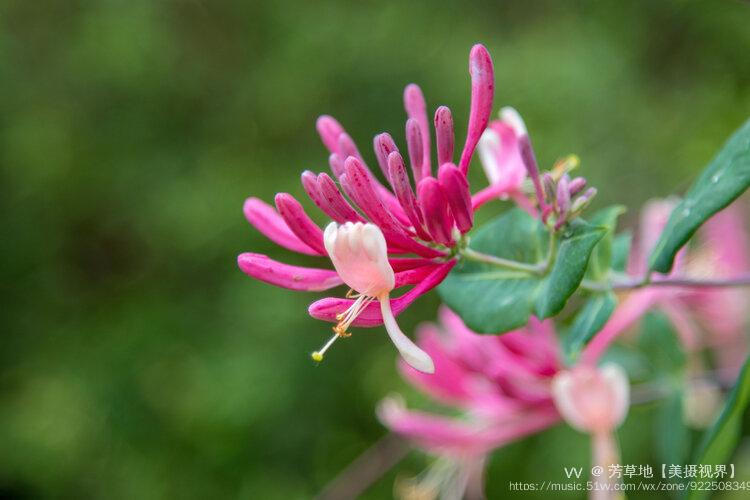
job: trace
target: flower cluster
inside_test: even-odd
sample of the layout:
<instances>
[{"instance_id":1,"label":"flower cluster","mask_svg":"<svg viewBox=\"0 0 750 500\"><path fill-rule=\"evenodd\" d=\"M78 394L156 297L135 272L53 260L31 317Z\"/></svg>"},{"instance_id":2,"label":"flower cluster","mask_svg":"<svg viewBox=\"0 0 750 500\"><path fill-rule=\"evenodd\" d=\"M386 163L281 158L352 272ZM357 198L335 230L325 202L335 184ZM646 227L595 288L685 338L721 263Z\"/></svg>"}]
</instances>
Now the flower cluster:
<instances>
[{"instance_id":1,"label":"flower cluster","mask_svg":"<svg viewBox=\"0 0 750 500\"><path fill-rule=\"evenodd\" d=\"M402 354L416 349L398 328L394 319L420 296L439 284L455 264L457 251L465 241L464 236L473 226L474 211L489 199L507 196L522 199L520 184L524 176L519 156L524 144L529 144L525 126L516 112L504 111L502 119L493 123L489 130L498 130L499 155L486 132L492 107L494 76L491 58L483 45L475 45L470 52L471 104L465 143L455 164L455 140L452 114L449 108L440 105L434 115L437 170L433 170L427 109L423 94L416 84L407 85L404 94L404 106L406 111L405 138L409 169L392 136L387 133L378 134L373 141L375 159L388 185L382 184L368 166L355 143L340 124L330 116L322 116L316 121L319 135L330 153L329 164L333 175L304 171L301 179L304 190L315 205L333 221L324 232L307 214L301 204L289 193L276 194L275 209L255 197L245 201L244 212L249 222L267 237L282 247L303 254L326 256L332 260L336 270L291 266L257 253L242 253L238 259L239 267L247 274L261 281L294 290L323 291L345 284L355 291L343 298L331 297L316 301L308 310L313 317L335 323L334 336L322 349L313 353L313 359L320 360L335 338L347 336L349 326L370 327L384 324ZM467 170L481 137L483 157L497 155L491 165L484 164L493 186L472 196L467 178ZM415 367L430 371L432 363L406 355L405 359L415 361ZM414 285L409 291L395 298L390 297L391 290ZM368 254L362 246L378 240ZM514 180L507 181L510 170ZM381 307L372 303L377 298Z\"/></svg>"}]
</instances>

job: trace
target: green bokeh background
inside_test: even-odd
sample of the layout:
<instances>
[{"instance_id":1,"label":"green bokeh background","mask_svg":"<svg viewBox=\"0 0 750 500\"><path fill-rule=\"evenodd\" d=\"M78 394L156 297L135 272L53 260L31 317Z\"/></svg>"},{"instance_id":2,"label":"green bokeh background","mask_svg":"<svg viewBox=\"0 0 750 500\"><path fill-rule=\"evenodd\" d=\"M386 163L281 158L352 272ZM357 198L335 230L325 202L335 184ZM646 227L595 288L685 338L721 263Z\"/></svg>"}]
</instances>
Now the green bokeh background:
<instances>
[{"instance_id":1,"label":"green bokeh background","mask_svg":"<svg viewBox=\"0 0 750 500\"><path fill-rule=\"evenodd\" d=\"M277 190L303 196L298 176L303 169L325 170L327 156L314 131L315 117L326 112L338 117L365 151L375 133L391 130L400 142L403 128L402 87L413 81L423 86L430 107L450 105L462 141L470 93L466 58L473 42L482 41L494 56L497 104L516 106L525 117L541 162L547 165L567 152L580 155L583 174L601 190L597 205L616 202L632 207L624 222L632 224L642 201L684 190L729 134L750 115L750 4L739 0L696 1L456 2L267 2L104 0L96 2L3 2L0 8L0 279L2 298L0 342L0 498L231 498L270 499L309 498L385 432L372 413L376 402L394 390L417 400L395 372L395 352L381 330L361 331L335 347L324 364L315 367L308 354L326 339L330 327L307 317L306 306L318 296L280 290L248 279L236 269L236 254L250 250L295 263L313 262L278 249L247 225L241 213L242 201L251 194L270 201ZM506 495L508 480L562 480L562 466L587 464L587 440L560 427L497 453L490 467L489 498ZM626 463L653 463L651 406L634 410L621 433ZM368 498L389 498L395 477L418 474L430 461L414 453L367 492ZM433 293L401 316L405 331L434 316L439 301ZM475 165L472 184L485 182Z\"/></svg>"}]
</instances>

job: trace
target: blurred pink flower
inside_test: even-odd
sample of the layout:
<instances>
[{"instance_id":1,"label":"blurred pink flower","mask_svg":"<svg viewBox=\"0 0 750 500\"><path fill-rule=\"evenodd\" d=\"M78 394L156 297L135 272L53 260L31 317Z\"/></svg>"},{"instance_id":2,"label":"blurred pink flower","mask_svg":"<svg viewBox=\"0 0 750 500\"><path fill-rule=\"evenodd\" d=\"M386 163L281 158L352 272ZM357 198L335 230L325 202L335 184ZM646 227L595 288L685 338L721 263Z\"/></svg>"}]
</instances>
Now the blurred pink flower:
<instances>
[{"instance_id":1,"label":"blurred pink flower","mask_svg":"<svg viewBox=\"0 0 750 500\"><path fill-rule=\"evenodd\" d=\"M389 397L379 405L378 414L385 426L424 449L467 470L481 469L487 453L513 441L538 432L558 422L560 417L552 399L551 380L563 368L552 322L532 319L526 328L498 336L477 334L468 329L454 312L443 306L440 312L441 325L425 324L418 329L418 345L433 358L435 374L427 376L401 362L402 373L409 382L440 403L461 409L461 417L450 417L407 409L398 397ZM481 474L467 473L455 476L481 482ZM466 484L467 489L477 490L478 484Z\"/></svg>"}]
</instances>

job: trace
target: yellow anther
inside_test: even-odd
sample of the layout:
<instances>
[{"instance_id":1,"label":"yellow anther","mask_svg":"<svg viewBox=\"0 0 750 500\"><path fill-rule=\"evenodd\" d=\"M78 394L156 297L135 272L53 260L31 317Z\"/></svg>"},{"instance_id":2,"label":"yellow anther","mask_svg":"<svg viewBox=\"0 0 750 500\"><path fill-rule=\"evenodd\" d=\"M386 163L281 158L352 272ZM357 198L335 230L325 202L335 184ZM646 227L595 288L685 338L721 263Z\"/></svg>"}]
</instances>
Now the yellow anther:
<instances>
[{"instance_id":1,"label":"yellow anther","mask_svg":"<svg viewBox=\"0 0 750 500\"><path fill-rule=\"evenodd\" d=\"M314 361L319 362L321 362L322 361L324 356L323 355L322 353L318 351L314 351L311 355L311 357Z\"/></svg>"}]
</instances>

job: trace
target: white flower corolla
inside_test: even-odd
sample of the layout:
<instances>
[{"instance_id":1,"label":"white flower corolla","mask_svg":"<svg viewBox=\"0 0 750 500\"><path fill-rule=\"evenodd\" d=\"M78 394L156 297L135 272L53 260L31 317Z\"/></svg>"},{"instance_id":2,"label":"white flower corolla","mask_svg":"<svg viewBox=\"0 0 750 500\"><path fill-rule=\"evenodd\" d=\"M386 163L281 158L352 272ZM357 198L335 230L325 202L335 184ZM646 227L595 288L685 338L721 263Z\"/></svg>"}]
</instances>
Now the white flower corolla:
<instances>
[{"instance_id":1,"label":"white flower corolla","mask_svg":"<svg viewBox=\"0 0 750 500\"><path fill-rule=\"evenodd\" d=\"M324 246L340 278L356 293L348 296L356 299L348 309L337 316L338 322L334 329L335 334L322 349L311 354L314 360L321 361L326 351L338 337L345 337L350 335L347 330L361 312L374 300L379 300L383 320L387 333L405 361L417 370L428 373L434 373L434 365L430 356L417 346L401 331L392 312L389 295L395 285L395 276L388 260L387 245L384 235L376 225L370 223L350 222L340 225L332 221L326 228L324 234Z\"/></svg>"}]
</instances>

